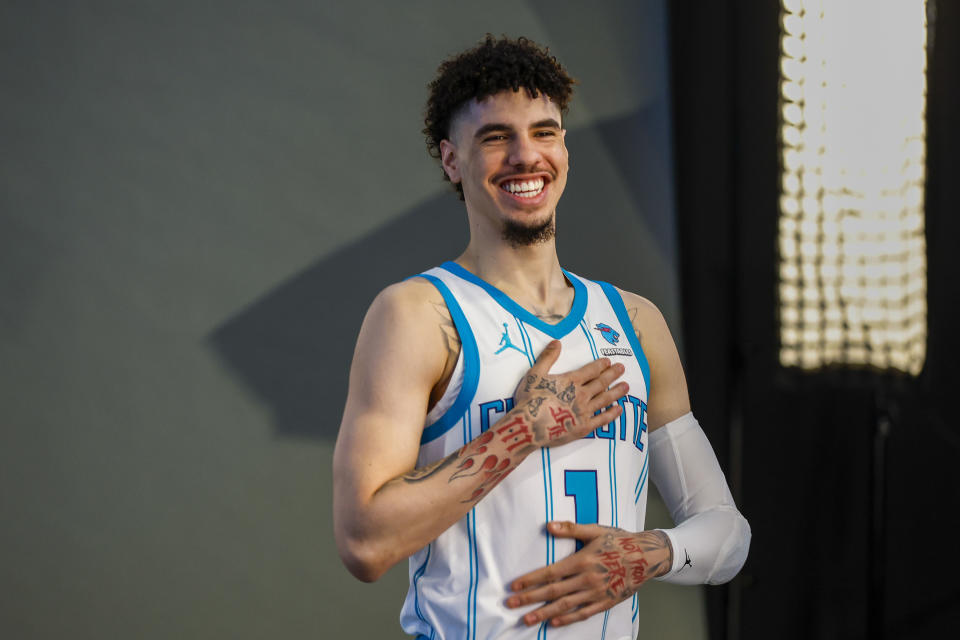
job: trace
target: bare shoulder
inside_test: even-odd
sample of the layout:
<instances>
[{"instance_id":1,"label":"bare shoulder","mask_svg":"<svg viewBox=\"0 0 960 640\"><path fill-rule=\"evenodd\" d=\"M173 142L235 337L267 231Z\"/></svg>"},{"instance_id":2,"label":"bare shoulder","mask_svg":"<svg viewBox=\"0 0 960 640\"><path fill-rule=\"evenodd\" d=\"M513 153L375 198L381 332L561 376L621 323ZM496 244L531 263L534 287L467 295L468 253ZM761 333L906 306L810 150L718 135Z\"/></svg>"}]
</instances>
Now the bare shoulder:
<instances>
[{"instance_id":1,"label":"bare shoulder","mask_svg":"<svg viewBox=\"0 0 960 640\"><path fill-rule=\"evenodd\" d=\"M355 390L382 387L382 380L389 379L391 388L413 393L412 385L419 391L425 390L428 398L432 402L437 383L450 375L460 351L459 336L442 295L438 289L426 279L414 277L391 285L382 290L372 302L361 327L351 369L351 382L348 406Z\"/></svg>"},{"instance_id":2,"label":"bare shoulder","mask_svg":"<svg viewBox=\"0 0 960 640\"><path fill-rule=\"evenodd\" d=\"M388 331L398 330L407 336L413 331L415 337L420 336L442 348L449 358L451 353L455 361L460 349L460 340L450 313L442 294L432 283L424 278L415 277L391 285L380 292L371 305L365 322L385 323Z\"/></svg>"},{"instance_id":3,"label":"bare shoulder","mask_svg":"<svg viewBox=\"0 0 960 640\"><path fill-rule=\"evenodd\" d=\"M637 294L618 289L622 298L630 320L642 346L646 347L645 340L663 338L664 330L669 337L669 331L664 318L658 307L651 301Z\"/></svg>"},{"instance_id":4,"label":"bare shoulder","mask_svg":"<svg viewBox=\"0 0 960 640\"><path fill-rule=\"evenodd\" d=\"M662 314L653 302L637 294L621 290L620 293L629 317L650 366L650 396L648 400L648 426L652 431L690 411L689 397L684 373L674 339Z\"/></svg>"},{"instance_id":5,"label":"bare shoulder","mask_svg":"<svg viewBox=\"0 0 960 640\"><path fill-rule=\"evenodd\" d=\"M369 456L368 445L381 437L389 437L407 444L403 450L403 462L416 455L416 448L431 390L444 371L446 352L442 335L436 327L442 322L436 304L444 308L442 294L425 279L413 278L386 287L373 299L361 326L350 370L347 399L337 445L337 460L350 459L360 455Z\"/></svg>"},{"instance_id":6,"label":"bare shoulder","mask_svg":"<svg viewBox=\"0 0 960 640\"><path fill-rule=\"evenodd\" d=\"M390 285L381 291L375 298L368 313L389 313L413 316L420 315L426 315L436 304L446 308L441 294L438 289L425 279L415 277Z\"/></svg>"}]
</instances>

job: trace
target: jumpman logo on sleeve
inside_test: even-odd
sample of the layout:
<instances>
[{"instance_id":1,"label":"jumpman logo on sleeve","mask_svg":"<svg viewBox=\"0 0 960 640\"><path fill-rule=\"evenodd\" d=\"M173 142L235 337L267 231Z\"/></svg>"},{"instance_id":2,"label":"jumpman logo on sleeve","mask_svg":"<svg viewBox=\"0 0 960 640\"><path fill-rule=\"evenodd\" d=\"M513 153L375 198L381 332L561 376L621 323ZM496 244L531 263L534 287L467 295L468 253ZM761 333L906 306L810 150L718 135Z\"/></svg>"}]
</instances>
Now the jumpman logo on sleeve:
<instances>
[{"instance_id":1,"label":"jumpman logo on sleeve","mask_svg":"<svg viewBox=\"0 0 960 640\"><path fill-rule=\"evenodd\" d=\"M507 323L503 323L504 331L500 343L500 348L494 352L494 356L508 349L513 349L527 356L526 350L516 346L512 341L510 337Z\"/></svg>"}]
</instances>

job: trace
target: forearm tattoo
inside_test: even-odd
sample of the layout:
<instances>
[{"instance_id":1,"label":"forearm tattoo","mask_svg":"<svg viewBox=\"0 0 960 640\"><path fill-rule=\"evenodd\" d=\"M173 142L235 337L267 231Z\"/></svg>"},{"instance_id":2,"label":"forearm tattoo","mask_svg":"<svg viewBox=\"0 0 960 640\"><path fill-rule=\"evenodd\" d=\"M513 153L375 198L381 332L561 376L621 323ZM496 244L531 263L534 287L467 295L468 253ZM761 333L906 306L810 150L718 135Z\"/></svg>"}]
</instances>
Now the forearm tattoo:
<instances>
[{"instance_id":1,"label":"forearm tattoo","mask_svg":"<svg viewBox=\"0 0 960 640\"><path fill-rule=\"evenodd\" d=\"M660 575L668 570L669 556L651 565L647 554L652 551L664 549L669 544L662 533L657 531L645 531L633 534L617 529L611 529L610 533L605 534L596 552L597 569L603 573L607 595L615 600L621 600L632 594L648 579Z\"/></svg>"},{"instance_id":2,"label":"forearm tattoo","mask_svg":"<svg viewBox=\"0 0 960 640\"><path fill-rule=\"evenodd\" d=\"M510 416L442 460L421 469L416 469L402 476L403 481L410 483L420 482L435 476L443 476L446 470L450 470L446 480L448 484L460 479L481 478L480 484L472 490L471 496L461 502L474 502L490 491L495 486L528 454L537 447L533 443L533 435L530 424L520 411ZM490 446L495 439L506 447L506 453L497 454L490 451Z\"/></svg>"},{"instance_id":3,"label":"forearm tattoo","mask_svg":"<svg viewBox=\"0 0 960 640\"><path fill-rule=\"evenodd\" d=\"M425 467L413 469L400 477L407 483L415 483L426 480L441 473L445 468L450 466L457 458L457 452Z\"/></svg>"}]
</instances>

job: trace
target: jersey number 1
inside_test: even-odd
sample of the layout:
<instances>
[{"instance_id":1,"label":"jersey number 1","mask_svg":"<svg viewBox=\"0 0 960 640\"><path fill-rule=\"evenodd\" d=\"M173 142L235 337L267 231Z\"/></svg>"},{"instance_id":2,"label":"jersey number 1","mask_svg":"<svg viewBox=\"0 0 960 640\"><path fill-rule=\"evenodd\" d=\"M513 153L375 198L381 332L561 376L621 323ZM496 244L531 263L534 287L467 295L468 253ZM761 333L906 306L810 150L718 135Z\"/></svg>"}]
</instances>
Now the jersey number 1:
<instances>
[{"instance_id":1,"label":"jersey number 1","mask_svg":"<svg viewBox=\"0 0 960 640\"><path fill-rule=\"evenodd\" d=\"M575 511L575 520L577 524L598 524L598 505L597 470L565 470L564 474L565 484L565 495L574 499ZM576 551L582 549L584 543L580 540L576 540Z\"/></svg>"}]
</instances>

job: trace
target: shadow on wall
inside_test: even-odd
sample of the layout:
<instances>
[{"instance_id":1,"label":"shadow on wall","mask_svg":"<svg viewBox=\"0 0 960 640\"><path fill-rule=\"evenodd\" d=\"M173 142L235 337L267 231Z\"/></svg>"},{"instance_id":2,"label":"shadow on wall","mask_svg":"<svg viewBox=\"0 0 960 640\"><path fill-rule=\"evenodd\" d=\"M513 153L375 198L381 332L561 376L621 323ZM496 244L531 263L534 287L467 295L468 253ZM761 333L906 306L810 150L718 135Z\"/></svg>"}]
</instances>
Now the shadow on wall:
<instances>
[{"instance_id":1,"label":"shadow on wall","mask_svg":"<svg viewBox=\"0 0 960 640\"><path fill-rule=\"evenodd\" d=\"M335 440L347 391L347 376L362 317L374 297L385 286L455 257L467 244L466 214L452 190L425 202L372 233L326 257L271 292L215 330L209 338L217 353L273 412L278 435ZM661 306L668 319L675 313L677 296L670 168L661 150L667 148L663 105L653 105L632 114L567 135L571 158L571 177L558 214L560 252L565 268L645 295Z\"/></svg>"},{"instance_id":2,"label":"shadow on wall","mask_svg":"<svg viewBox=\"0 0 960 640\"><path fill-rule=\"evenodd\" d=\"M272 408L280 435L315 437L335 441L347 390L347 378L353 350L366 309L382 288L407 276L416 274L454 256L453 252L466 245L466 218L454 193L432 199L368 235L325 258L271 292L214 332L211 341L222 358L237 372L258 397Z\"/></svg>"}]
</instances>

